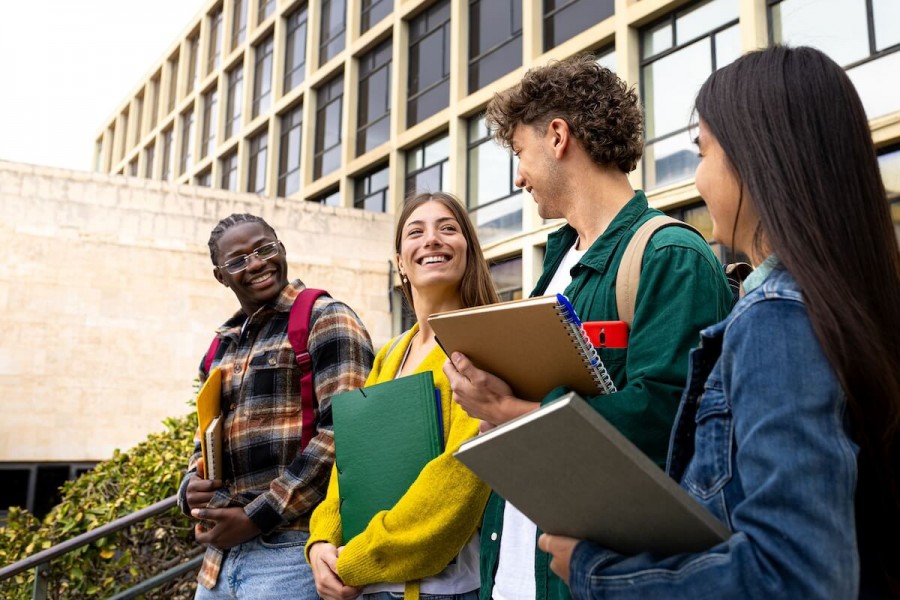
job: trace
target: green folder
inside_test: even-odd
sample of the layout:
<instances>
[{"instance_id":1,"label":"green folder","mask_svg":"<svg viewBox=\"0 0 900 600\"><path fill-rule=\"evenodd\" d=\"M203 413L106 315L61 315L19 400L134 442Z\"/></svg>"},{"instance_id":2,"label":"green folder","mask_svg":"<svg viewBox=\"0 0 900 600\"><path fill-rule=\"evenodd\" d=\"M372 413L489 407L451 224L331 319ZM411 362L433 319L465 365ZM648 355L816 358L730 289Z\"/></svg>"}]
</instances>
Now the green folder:
<instances>
[{"instance_id":1,"label":"green folder","mask_svg":"<svg viewBox=\"0 0 900 600\"><path fill-rule=\"evenodd\" d=\"M439 393L434 386L432 373L428 371L333 396L332 402L335 442L335 457L341 501L340 508L343 544L365 530L375 513L392 508L416 479L424 466L442 452L443 436Z\"/></svg>"}]
</instances>

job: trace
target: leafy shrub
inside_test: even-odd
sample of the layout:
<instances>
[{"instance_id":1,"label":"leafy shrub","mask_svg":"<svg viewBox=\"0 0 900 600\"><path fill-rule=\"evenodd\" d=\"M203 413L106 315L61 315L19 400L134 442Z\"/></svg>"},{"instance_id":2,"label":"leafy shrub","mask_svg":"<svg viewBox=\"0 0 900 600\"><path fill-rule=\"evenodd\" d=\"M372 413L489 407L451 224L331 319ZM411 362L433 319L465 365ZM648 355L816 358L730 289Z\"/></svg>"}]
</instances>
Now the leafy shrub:
<instances>
[{"instance_id":1,"label":"leafy shrub","mask_svg":"<svg viewBox=\"0 0 900 600\"><path fill-rule=\"evenodd\" d=\"M112 458L97 465L94 470L63 485L61 502L41 522L25 510L11 508L5 526L0 529L0 564L7 565L176 494L187 459L193 448L193 435L197 425L196 412L184 417L164 420L167 431L150 435L146 440L127 452L116 451ZM176 508L82 547L52 561L49 570L49 597L54 599L73 598L107 598L182 562L197 554L201 550L194 540L191 521ZM172 599L193 598L196 572L192 572L147 594L147 598ZM32 569L0 583L0 599L31 599L34 575Z\"/></svg>"}]
</instances>

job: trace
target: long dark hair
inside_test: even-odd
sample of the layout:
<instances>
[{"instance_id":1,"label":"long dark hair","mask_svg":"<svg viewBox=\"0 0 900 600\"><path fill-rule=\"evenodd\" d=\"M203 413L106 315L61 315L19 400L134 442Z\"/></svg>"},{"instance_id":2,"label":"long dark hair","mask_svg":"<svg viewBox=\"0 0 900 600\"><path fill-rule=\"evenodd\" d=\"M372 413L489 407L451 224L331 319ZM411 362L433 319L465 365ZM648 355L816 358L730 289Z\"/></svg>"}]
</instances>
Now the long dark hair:
<instances>
[{"instance_id":1,"label":"long dark hair","mask_svg":"<svg viewBox=\"0 0 900 600\"><path fill-rule=\"evenodd\" d=\"M712 75L699 92L695 108L721 146L761 221L753 243L763 242L799 283L816 336L846 393L853 437L860 447L857 498L857 526L865 579L868 568L880 568L894 593L900 593L900 401L900 254L866 116L857 92L842 68L817 49L775 47L750 53ZM878 547L884 549L878 555L866 553Z\"/></svg>"},{"instance_id":2,"label":"long dark hair","mask_svg":"<svg viewBox=\"0 0 900 600\"><path fill-rule=\"evenodd\" d=\"M395 251L399 255L401 246L403 229L412 212L427 202L436 202L448 208L458 222L467 245L467 263L460 286L460 298L464 308L479 306L499 302L499 298L490 275L489 269L485 260L473 225L461 203L452 195L441 192L421 193L410 198L406 202L398 218L395 235ZM407 281L401 283L403 293L410 307L414 309L411 284Z\"/></svg>"}]
</instances>

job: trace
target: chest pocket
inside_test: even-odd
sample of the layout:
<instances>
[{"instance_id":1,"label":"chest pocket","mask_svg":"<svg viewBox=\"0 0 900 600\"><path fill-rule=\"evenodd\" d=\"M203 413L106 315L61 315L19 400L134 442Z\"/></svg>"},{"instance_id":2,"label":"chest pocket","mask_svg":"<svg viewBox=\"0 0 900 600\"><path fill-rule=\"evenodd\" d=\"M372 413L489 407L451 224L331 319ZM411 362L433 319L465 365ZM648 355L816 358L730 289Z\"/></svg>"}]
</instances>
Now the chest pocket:
<instances>
[{"instance_id":1,"label":"chest pocket","mask_svg":"<svg viewBox=\"0 0 900 600\"><path fill-rule=\"evenodd\" d=\"M250 376L244 380L244 385L250 388L243 391L244 398L248 401L246 407L249 411L249 417L252 422L267 421L274 419L297 417L299 420L301 407L299 373L292 350L289 346L285 348L270 349L260 352L252 356L250 362Z\"/></svg>"},{"instance_id":2,"label":"chest pocket","mask_svg":"<svg viewBox=\"0 0 900 600\"><path fill-rule=\"evenodd\" d=\"M707 381L695 415L694 454L687 467L682 481L685 486L702 499L708 499L719 492L732 479L732 468L731 459L733 443L733 414L731 408L727 403L721 379L710 377Z\"/></svg>"}]
</instances>

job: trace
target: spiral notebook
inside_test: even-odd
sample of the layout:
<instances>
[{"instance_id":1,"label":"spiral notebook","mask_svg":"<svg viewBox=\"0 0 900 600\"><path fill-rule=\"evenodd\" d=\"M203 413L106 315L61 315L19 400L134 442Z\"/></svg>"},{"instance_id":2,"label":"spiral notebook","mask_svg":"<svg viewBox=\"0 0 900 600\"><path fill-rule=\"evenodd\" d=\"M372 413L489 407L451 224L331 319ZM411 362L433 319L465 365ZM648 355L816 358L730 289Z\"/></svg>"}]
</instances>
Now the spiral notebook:
<instances>
[{"instance_id":1,"label":"spiral notebook","mask_svg":"<svg viewBox=\"0 0 900 600\"><path fill-rule=\"evenodd\" d=\"M563 294L548 295L435 314L428 318L438 341L448 356L455 352L464 353L477 367L505 380L519 398L540 402L550 390L563 385L583 395L609 394L616 391L608 372L588 339L572 306Z\"/></svg>"}]
</instances>

